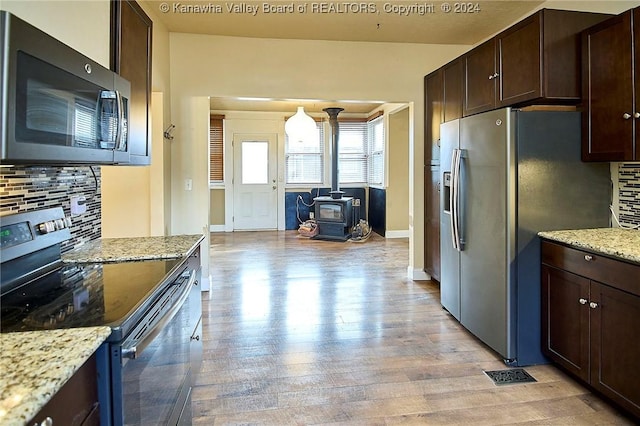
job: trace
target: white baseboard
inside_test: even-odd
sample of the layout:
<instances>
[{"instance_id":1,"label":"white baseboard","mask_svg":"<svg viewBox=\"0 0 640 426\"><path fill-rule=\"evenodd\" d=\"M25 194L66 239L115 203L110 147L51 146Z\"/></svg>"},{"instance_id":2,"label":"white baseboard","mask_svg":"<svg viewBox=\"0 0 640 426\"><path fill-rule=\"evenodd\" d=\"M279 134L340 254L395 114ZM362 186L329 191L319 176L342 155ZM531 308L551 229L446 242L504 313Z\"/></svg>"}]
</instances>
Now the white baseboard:
<instances>
[{"instance_id":1,"label":"white baseboard","mask_svg":"<svg viewBox=\"0 0 640 426\"><path fill-rule=\"evenodd\" d=\"M226 228L225 225L210 225L209 227L209 231L212 232L226 232Z\"/></svg>"},{"instance_id":2,"label":"white baseboard","mask_svg":"<svg viewBox=\"0 0 640 426\"><path fill-rule=\"evenodd\" d=\"M385 234L385 238L393 239L396 238L409 238L410 234L409 235L409 230L398 230L394 231L386 231Z\"/></svg>"},{"instance_id":3,"label":"white baseboard","mask_svg":"<svg viewBox=\"0 0 640 426\"><path fill-rule=\"evenodd\" d=\"M431 276L428 274L423 270L419 269L415 269L410 266L408 266L407 271L407 275L409 279L416 281L431 280Z\"/></svg>"}]
</instances>

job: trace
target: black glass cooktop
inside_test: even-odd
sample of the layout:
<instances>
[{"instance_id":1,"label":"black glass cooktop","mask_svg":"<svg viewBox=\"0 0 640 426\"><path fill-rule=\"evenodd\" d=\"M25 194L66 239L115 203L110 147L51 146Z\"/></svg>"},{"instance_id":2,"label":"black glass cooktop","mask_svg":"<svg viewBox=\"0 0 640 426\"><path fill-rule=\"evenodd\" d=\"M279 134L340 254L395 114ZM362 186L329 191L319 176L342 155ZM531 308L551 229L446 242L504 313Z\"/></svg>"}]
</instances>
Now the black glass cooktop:
<instances>
[{"instance_id":1,"label":"black glass cooktop","mask_svg":"<svg viewBox=\"0 0 640 426\"><path fill-rule=\"evenodd\" d=\"M0 330L4 332L41 330L106 325L117 328L134 313L145 309L144 305L165 285L168 274L180 263L180 259L98 264L64 264L57 269L30 282L3 296L0 302Z\"/></svg>"}]
</instances>

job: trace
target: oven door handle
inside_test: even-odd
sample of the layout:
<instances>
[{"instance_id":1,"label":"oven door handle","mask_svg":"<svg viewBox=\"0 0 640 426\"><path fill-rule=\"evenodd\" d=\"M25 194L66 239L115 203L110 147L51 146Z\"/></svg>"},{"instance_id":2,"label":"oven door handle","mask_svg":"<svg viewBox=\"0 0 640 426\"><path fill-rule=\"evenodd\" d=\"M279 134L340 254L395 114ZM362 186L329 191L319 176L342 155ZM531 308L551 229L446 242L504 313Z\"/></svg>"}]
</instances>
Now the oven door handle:
<instances>
[{"instance_id":1,"label":"oven door handle","mask_svg":"<svg viewBox=\"0 0 640 426\"><path fill-rule=\"evenodd\" d=\"M195 270L191 270L187 285L186 284L182 290L177 303L174 303L170 310L166 312L160 320L156 322L152 329L138 340L136 340L136 344L131 346L123 345L121 352L121 356L124 362L128 359L136 359L144 350L173 318L182 307L189 295L191 287L193 286L197 275ZM175 283L172 285L180 285Z\"/></svg>"}]
</instances>

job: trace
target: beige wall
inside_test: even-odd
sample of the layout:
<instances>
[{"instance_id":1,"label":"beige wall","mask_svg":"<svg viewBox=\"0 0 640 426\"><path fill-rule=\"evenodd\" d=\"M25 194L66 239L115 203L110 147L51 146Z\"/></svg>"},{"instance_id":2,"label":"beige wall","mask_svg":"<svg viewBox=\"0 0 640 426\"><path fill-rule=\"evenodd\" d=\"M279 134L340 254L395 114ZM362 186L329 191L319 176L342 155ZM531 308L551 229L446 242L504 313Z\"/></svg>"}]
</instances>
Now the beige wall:
<instances>
[{"instance_id":1,"label":"beige wall","mask_svg":"<svg viewBox=\"0 0 640 426\"><path fill-rule=\"evenodd\" d=\"M393 236L394 232L409 230L409 216L408 212L409 200L409 108L405 107L399 111L389 114L388 123L387 175L388 179L388 184L386 192L386 232Z\"/></svg>"},{"instance_id":2,"label":"beige wall","mask_svg":"<svg viewBox=\"0 0 640 426\"><path fill-rule=\"evenodd\" d=\"M85 1L81 2L72 0L47 1L1 0L0 8L12 13L56 38L106 67L109 68L109 40L110 18L110 4L108 0Z\"/></svg>"},{"instance_id":3,"label":"beige wall","mask_svg":"<svg viewBox=\"0 0 640 426\"><path fill-rule=\"evenodd\" d=\"M262 39L171 33L171 67L172 113L175 121L177 114L187 120L191 97L212 96L248 96L281 98L381 100L392 102L413 102L410 154L410 219L411 246L409 263L411 270L422 271L424 259L423 248L423 93L422 88L424 75L466 50L468 46L439 46L412 44L369 43ZM201 209L197 197L208 199L209 190L206 184L201 191L196 191L195 178L207 182L207 152L206 141L196 138L187 123L176 122L181 141L172 152L174 189L173 194L173 223L180 221L203 224L208 222L208 203ZM194 177L194 196L185 196L182 185L175 184L182 181L189 176Z\"/></svg>"},{"instance_id":4,"label":"beige wall","mask_svg":"<svg viewBox=\"0 0 640 426\"><path fill-rule=\"evenodd\" d=\"M225 225L225 189L211 189L210 194L210 216L209 220L211 225Z\"/></svg>"}]
</instances>

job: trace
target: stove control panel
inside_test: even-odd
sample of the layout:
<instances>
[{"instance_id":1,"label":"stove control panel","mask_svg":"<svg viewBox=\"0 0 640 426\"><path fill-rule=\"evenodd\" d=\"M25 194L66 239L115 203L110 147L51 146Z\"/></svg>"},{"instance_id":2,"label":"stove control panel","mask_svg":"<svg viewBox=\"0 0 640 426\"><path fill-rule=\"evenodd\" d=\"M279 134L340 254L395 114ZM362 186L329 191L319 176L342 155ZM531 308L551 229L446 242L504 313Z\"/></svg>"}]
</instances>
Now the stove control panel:
<instances>
[{"instance_id":1,"label":"stove control panel","mask_svg":"<svg viewBox=\"0 0 640 426\"><path fill-rule=\"evenodd\" d=\"M72 223L70 217L63 217L65 218L60 218L44 222L37 225L36 228L40 233L45 234L71 227Z\"/></svg>"},{"instance_id":2,"label":"stove control panel","mask_svg":"<svg viewBox=\"0 0 640 426\"><path fill-rule=\"evenodd\" d=\"M3 265L7 262L22 256L34 253L40 250L62 243L71 237L70 229L72 225L71 218L66 216L61 206L44 209L17 213L3 216L0 231L0 258Z\"/></svg>"}]
</instances>

